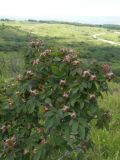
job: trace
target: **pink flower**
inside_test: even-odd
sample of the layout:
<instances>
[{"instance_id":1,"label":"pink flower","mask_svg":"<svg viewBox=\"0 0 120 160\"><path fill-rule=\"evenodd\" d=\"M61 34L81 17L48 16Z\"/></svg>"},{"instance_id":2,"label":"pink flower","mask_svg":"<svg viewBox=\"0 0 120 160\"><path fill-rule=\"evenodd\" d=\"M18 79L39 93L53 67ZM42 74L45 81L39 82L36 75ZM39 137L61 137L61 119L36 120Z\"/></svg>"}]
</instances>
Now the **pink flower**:
<instances>
[{"instance_id":1,"label":"pink flower","mask_svg":"<svg viewBox=\"0 0 120 160\"><path fill-rule=\"evenodd\" d=\"M19 82L22 78L20 74L16 77L17 82L18 80Z\"/></svg>"},{"instance_id":2,"label":"pink flower","mask_svg":"<svg viewBox=\"0 0 120 160\"><path fill-rule=\"evenodd\" d=\"M69 106L67 106L65 105L62 110L64 112L68 112L70 110Z\"/></svg>"},{"instance_id":3,"label":"pink flower","mask_svg":"<svg viewBox=\"0 0 120 160\"><path fill-rule=\"evenodd\" d=\"M44 145L48 143L47 142L44 138L40 143L40 145Z\"/></svg>"},{"instance_id":4,"label":"pink flower","mask_svg":"<svg viewBox=\"0 0 120 160\"><path fill-rule=\"evenodd\" d=\"M64 58L64 62L71 62L72 58L70 54L68 56L67 54Z\"/></svg>"},{"instance_id":5,"label":"pink flower","mask_svg":"<svg viewBox=\"0 0 120 160\"><path fill-rule=\"evenodd\" d=\"M45 112L48 112L49 111L49 107L47 106L45 106Z\"/></svg>"},{"instance_id":6,"label":"pink flower","mask_svg":"<svg viewBox=\"0 0 120 160\"><path fill-rule=\"evenodd\" d=\"M75 119L77 116L76 112L72 112L71 114L71 118Z\"/></svg>"},{"instance_id":7,"label":"pink flower","mask_svg":"<svg viewBox=\"0 0 120 160\"><path fill-rule=\"evenodd\" d=\"M4 141L4 145L9 148L11 148L15 147L16 143L16 137L17 136L13 135L14 136L9 139L7 139Z\"/></svg>"},{"instance_id":8,"label":"pink flower","mask_svg":"<svg viewBox=\"0 0 120 160\"><path fill-rule=\"evenodd\" d=\"M17 96L20 96L20 92L18 90L16 93Z\"/></svg>"},{"instance_id":9,"label":"pink flower","mask_svg":"<svg viewBox=\"0 0 120 160\"><path fill-rule=\"evenodd\" d=\"M111 68L109 64L103 64L102 67L103 72L106 73L110 73L111 72Z\"/></svg>"},{"instance_id":10,"label":"pink flower","mask_svg":"<svg viewBox=\"0 0 120 160\"><path fill-rule=\"evenodd\" d=\"M90 79L91 81L95 81L96 79L96 75L91 75Z\"/></svg>"},{"instance_id":11,"label":"pink flower","mask_svg":"<svg viewBox=\"0 0 120 160\"><path fill-rule=\"evenodd\" d=\"M109 79L107 80L111 80L114 76L114 73L112 72L108 73L107 72L106 77Z\"/></svg>"},{"instance_id":12,"label":"pink flower","mask_svg":"<svg viewBox=\"0 0 120 160\"><path fill-rule=\"evenodd\" d=\"M60 80L60 85L63 86L66 84L66 80Z\"/></svg>"},{"instance_id":13,"label":"pink flower","mask_svg":"<svg viewBox=\"0 0 120 160\"><path fill-rule=\"evenodd\" d=\"M48 56L51 52L51 49L46 49L43 53L44 56Z\"/></svg>"},{"instance_id":14,"label":"pink flower","mask_svg":"<svg viewBox=\"0 0 120 160\"><path fill-rule=\"evenodd\" d=\"M74 62L73 60L73 65L77 65L80 64L80 61L76 60Z\"/></svg>"},{"instance_id":15,"label":"pink flower","mask_svg":"<svg viewBox=\"0 0 120 160\"><path fill-rule=\"evenodd\" d=\"M32 96L36 96L37 95L37 91L35 90L30 90L31 97Z\"/></svg>"},{"instance_id":16,"label":"pink flower","mask_svg":"<svg viewBox=\"0 0 120 160\"><path fill-rule=\"evenodd\" d=\"M40 47L44 45L44 43L40 40L35 40L31 42L30 43L30 44L33 48L38 47Z\"/></svg>"},{"instance_id":17,"label":"pink flower","mask_svg":"<svg viewBox=\"0 0 120 160\"><path fill-rule=\"evenodd\" d=\"M96 95L95 94L91 94L90 96L90 100L95 101L96 99Z\"/></svg>"},{"instance_id":18,"label":"pink flower","mask_svg":"<svg viewBox=\"0 0 120 160\"><path fill-rule=\"evenodd\" d=\"M33 75L33 72L30 70L29 71L28 69L27 74L31 76Z\"/></svg>"},{"instance_id":19,"label":"pink flower","mask_svg":"<svg viewBox=\"0 0 120 160\"><path fill-rule=\"evenodd\" d=\"M90 70L87 70L83 72L83 77L90 77L91 75Z\"/></svg>"},{"instance_id":20,"label":"pink flower","mask_svg":"<svg viewBox=\"0 0 120 160\"><path fill-rule=\"evenodd\" d=\"M27 155L29 152L30 151L26 148L25 147L23 154L23 155Z\"/></svg>"},{"instance_id":21,"label":"pink flower","mask_svg":"<svg viewBox=\"0 0 120 160\"><path fill-rule=\"evenodd\" d=\"M69 96L68 94L64 92L63 97L67 99Z\"/></svg>"}]
</instances>

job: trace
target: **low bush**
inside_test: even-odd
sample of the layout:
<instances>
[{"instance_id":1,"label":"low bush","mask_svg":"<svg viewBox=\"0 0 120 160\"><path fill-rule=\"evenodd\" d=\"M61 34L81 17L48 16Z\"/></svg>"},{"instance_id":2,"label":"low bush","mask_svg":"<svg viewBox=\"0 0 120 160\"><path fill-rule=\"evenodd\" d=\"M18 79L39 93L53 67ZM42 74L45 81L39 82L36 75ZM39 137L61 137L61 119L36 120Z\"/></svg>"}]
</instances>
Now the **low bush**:
<instances>
[{"instance_id":1,"label":"low bush","mask_svg":"<svg viewBox=\"0 0 120 160\"><path fill-rule=\"evenodd\" d=\"M93 145L90 135L90 128L91 130L90 122L94 119L96 122L96 126L99 127L107 126L111 116L109 112L101 111L97 103L98 97L102 97L102 92L108 92L108 86L107 81L112 79L113 74L109 65L99 65L96 61L88 63L82 62L75 51L71 49L62 49L59 51L55 52L50 49L45 49L43 42L38 40L36 41L32 41L28 52L25 58L26 66L26 70L23 75L18 75L15 82L13 81L11 92L14 95L9 94L9 98L6 98L5 103L0 106L0 158L6 160L55 160L73 160L84 159L86 155L86 151ZM3 87L6 88L5 92L7 93L7 87Z\"/></svg>"}]
</instances>

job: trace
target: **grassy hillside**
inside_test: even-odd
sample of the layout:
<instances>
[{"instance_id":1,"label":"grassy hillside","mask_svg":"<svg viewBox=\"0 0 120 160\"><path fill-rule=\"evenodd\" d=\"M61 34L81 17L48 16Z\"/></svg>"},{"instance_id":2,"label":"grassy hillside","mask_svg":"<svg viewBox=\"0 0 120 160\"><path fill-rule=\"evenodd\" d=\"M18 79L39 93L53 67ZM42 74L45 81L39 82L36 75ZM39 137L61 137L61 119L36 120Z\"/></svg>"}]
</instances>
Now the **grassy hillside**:
<instances>
[{"instance_id":1,"label":"grassy hillside","mask_svg":"<svg viewBox=\"0 0 120 160\"><path fill-rule=\"evenodd\" d=\"M81 25L81 26L66 24L55 24L27 22L0 22L0 73L2 78L7 77L13 76L18 73L23 71L24 67L24 62L23 55L26 51L27 43L31 38L31 36L36 36L44 40L48 47L56 49L62 47L73 48L80 53L81 58L92 60L92 59L96 59L102 62L110 63L113 67L116 73L120 74L120 63L119 65L120 57L120 46L116 45L113 45L100 41L93 37L95 34L104 33L106 34L99 36L102 38L116 42L119 42L120 40L119 34L115 33L117 31L113 28L108 29L104 27L99 27L85 26ZM120 111L120 99L119 101L120 93L120 88L119 84L111 83L109 84L112 89L112 93L114 94L104 95L104 99L99 102L101 107L111 111L112 115L112 119L108 132L106 129L100 130L96 129L93 124L92 134L91 134L95 143L95 152L90 152L91 160L120 160L120 119L119 115Z\"/></svg>"},{"instance_id":2,"label":"grassy hillside","mask_svg":"<svg viewBox=\"0 0 120 160\"><path fill-rule=\"evenodd\" d=\"M118 45L111 45L107 43L98 40L94 38L94 35L97 34L104 33L104 35L99 36L107 40L110 40L115 42L119 42L119 34L117 34L118 30L115 28L107 28L103 26L102 27L98 26L90 26L67 24L47 23L26 22L14 22L8 21L10 22L4 22L5 25L12 26L15 28L18 28L17 31L20 30L25 34L25 32L28 34L33 34L39 37L43 40L44 40L48 47L53 48L58 48L62 47L73 48L77 51L79 52L81 57L86 59L96 59L102 62L106 62L112 64L113 68L114 69L116 73L120 75L120 67L119 63L120 59L120 52L119 54L120 46ZM21 43L21 47L22 45L21 41L19 41L19 46ZM22 40L22 38L19 39Z\"/></svg>"},{"instance_id":3,"label":"grassy hillside","mask_svg":"<svg viewBox=\"0 0 120 160\"><path fill-rule=\"evenodd\" d=\"M19 72L21 72L23 68L24 61L23 59L23 55L27 47L27 42L29 37L28 33L25 32L18 29L18 28L10 26L7 26L3 24L1 24L0 27L0 74L2 77L6 77L13 76Z\"/></svg>"}]
</instances>

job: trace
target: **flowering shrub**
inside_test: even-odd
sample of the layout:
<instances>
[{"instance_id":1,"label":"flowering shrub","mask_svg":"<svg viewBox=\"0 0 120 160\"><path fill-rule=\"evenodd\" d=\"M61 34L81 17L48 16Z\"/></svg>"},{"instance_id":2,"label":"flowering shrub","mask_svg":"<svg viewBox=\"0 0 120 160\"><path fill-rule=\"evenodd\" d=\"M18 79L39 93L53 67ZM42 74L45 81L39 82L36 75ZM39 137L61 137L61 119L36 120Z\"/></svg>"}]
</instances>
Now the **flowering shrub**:
<instances>
[{"instance_id":1,"label":"flowering shrub","mask_svg":"<svg viewBox=\"0 0 120 160\"><path fill-rule=\"evenodd\" d=\"M92 141L90 135L90 124L91 120L96 119L96 125L103 127L110 118L110 113L106 112L101 112L98 105L98 97L102 96L102 92L108 92L107 78L109 81L113 76L111 69L106 70L106 65L102 66L95 62L90 64L86 64L79 59L79 58L76 52L70 49L62 49L56 53L55 53L49 49L44 50L43 41L32 41L29 51L26 56L26 70L24 74L16 76L16 80L18 84L13 91L13 96L9 99L9 103L1 108L0 135L0 157L6 160L10 159L21 160L61 160L63 159L68 160L72 159L73 160L83 159L87 149L89 149L92 145Z\"/></svg>"}]
</instances>

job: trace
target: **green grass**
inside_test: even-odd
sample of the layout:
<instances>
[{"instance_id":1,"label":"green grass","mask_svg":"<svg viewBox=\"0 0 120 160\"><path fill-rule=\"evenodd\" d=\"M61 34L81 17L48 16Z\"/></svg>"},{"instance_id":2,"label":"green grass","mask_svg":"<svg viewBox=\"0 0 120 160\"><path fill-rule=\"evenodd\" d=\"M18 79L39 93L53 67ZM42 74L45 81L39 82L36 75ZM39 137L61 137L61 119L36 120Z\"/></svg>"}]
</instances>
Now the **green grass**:
<instances>
[{"instance_id":1,"label":"green grass","mask_svg":"<svg viewBox=\"0 0 120 160\"><path fill-rule=\"evenodd\" d=\"M92 153L92 159L95 160L120 160L120 115L119 117L120 113L120 85L115 83L110 83L109 87L111 88L112 92L112 94L104 95L104 99L100 100L100 107L110 111L112 114L112 119L109 126L109 130L103 129L96 129L94 126L92 129L92 134L93 140L95 144L94 150L96 151L90 153Z\"/></svg>"},{"instance_id":2,"label":"green grass","mask_svg":"<svg viewBox=\"0 0 120 160\"><path fill-rule=\"evenodd\" d=\"M14 76L23 70L24 63L24 59L23 56L25 52L27 47L27 43L29 40L29 36L27 32L22 31L19 29L15 27L11 26L7 26L3 24L1 24L0 27L0 77L3 78L13 77Z\"/></svg>"},{"instance_id":3,"label":"green grass","mask_svg":"<svg viewBox=\"0 0 120 160\"><path fill-rule=\"evenodd\" d=\"M105 35L101 35L98 37L104 38L104 39L116 42L120 43L120 32L110 32L112 33L109 32L107 33L103 34Z\"/></svg>"},{"instance_id":4,"label":"green grass","mask_svg":"<svg viewBox=\"0 0 120 160\"><path fill-rule=\"evenodd\" d=\"M6 52L0 51L0 79L8 78L11 77L15 77L18 73L22 73L24 69L24 61L23 54L17 54L19 53L14 51L8 52Z\"/></svg>"},{"instance_id":5,"label":"green grass","mask_svg":"<svg viewBox=\"0 0 120 160\"><path fill-rule=\"evenodd\" d=\"M14 76L20 72L22 72L24 68L24 62L23 55L26 51L27 42L33 38L31 37L38 37L43 40L48 47L56 49L57 48L65 47L69 48L73 48L80 53L81 58L89 59L91 62L91 59L97 59L98 61L110 63L117 74L120 75L120 63L119 65L120 57L120 47L104 43L104 42L97 41L93 37L94 34L103 33L106 33L100 37L117 42L119 42L119 35L115 33L117 31L114 29L109 30L106 28L101 27L79 26L67 24L59 24L55 23L55 24L42 23L20 22L4 22L0 22L0 67L1 79L5 77L10 77ZM115 83L110 83L110 87L114 93L112 94L104 95L104 99L100 100L100 107L111 111L112 115L112 121L111 119L109 130L104 129L100 130L96 129L93 125L91 134L95 143L94 152L89 153L93 160L120 160L120 115L119 117L120 111L120 85Z\"/></svg>"}]
</instances>

